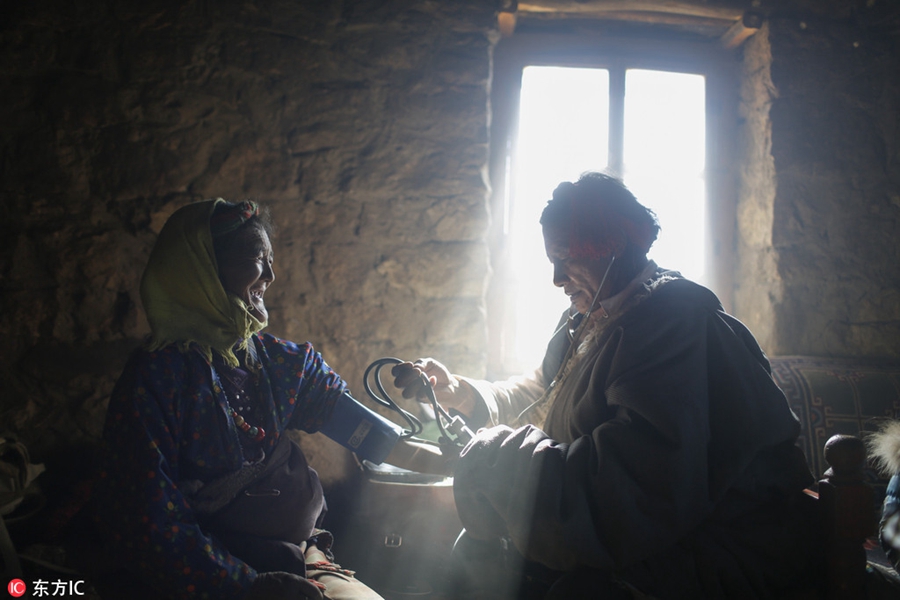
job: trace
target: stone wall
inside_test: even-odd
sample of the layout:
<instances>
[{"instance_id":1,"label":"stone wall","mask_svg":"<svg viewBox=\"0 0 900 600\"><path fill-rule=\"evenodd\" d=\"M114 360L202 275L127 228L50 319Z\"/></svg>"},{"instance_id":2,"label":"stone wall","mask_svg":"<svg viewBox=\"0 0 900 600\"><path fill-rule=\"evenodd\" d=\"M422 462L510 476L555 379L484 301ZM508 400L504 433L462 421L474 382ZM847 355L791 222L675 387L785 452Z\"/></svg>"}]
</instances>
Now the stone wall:
<instances>
[{"instance_id":1,"label":"stone wall","mask_svg":"<svg viewBox=\"0 0 900 600\"><path fill-rule=\"evenodd\" d=\"M310 340L361 397L363 369L373 360L386 354L407 358L433 353L475 375L484 369L487 201L488 93L496 7L482 0L435 3L427 0L298 2L293 1L73 2L48 1L5 5L0 34L0 77L3 234L0 238L0 370L3 419L26 439L39 460L52 449L99 437L107 397L129 351L149 332L138 293L140 275L154 240L167 216L183 204L208 197L253 198L269 205L276 220L276 281L267 297L273 333L297 341Z\"/></svg>"},{"instance_id":2,"label":"stone wall","mask_svg":"<svg viewBox=\"0 0 900 600\"><path fill-rule=\"evenodd\" d=\"M109 392L129 353L148 332L137 289L143 264L165 219L180 205L206 197L255 198L270 205L279 228L275 244L277 281L267 296L274 334L312 342L362 397L362 372L376 357L435 355L465 374L483 374L486 362L487 194L490 68L498 0L384 0L119 2L6 2L0 22L0 201L5 217L0 223L0 418L27 441L39 459L57 449L98 438ZM900 243L896 240L900 216L898 36L874 17L887 3L844 0L761 2L769 21L743 48L745 70L740 115L736 314L750 326L768 353L900 357ZM313 464L337 456L345 468L347 455L325 444Z\"/></svg>"},{"instance_id":3,"label":"stone wall","mask_svg":"<svg viewBox=\"0 0 900 600\"><path fill-rule=\"evenodd\" d=\"M868 10L851 3L831 2L818 5L796 2L773 5L768 24L745 47L744 123L741 200L739 206L740 282L736 295L736 311L759 337L770 354L805 354L827 356L900 357L900 245L897 234L900 229L900 57L896 27L897 14L884 13L885 3L868 3Z\"/></svg>"}]
</instances>

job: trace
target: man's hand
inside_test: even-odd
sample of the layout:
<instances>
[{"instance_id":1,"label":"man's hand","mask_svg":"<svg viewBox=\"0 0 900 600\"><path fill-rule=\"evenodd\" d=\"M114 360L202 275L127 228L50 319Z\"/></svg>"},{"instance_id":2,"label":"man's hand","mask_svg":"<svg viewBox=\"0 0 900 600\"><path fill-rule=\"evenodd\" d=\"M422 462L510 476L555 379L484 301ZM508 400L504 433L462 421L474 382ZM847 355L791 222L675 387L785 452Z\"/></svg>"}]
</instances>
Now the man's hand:
<instances>
[{"instance_id":1,"label":"man's hand","mask_svg":"<svg viewBox=\"0 0 900 600\"><path fill-rule=\"evenodd\" d=\"M463 384L441 363L432 358L424 358L411 362L404 362L394 366L391 371L394 378L394 385L402 390L403 398L414 398L423 402L427 400L427 390L425 381L429 382L434 391L436 400L446 409L455 409L466 415L471 415L475 405L474 391L467 384Z\"/></svg>"}]
</instances>

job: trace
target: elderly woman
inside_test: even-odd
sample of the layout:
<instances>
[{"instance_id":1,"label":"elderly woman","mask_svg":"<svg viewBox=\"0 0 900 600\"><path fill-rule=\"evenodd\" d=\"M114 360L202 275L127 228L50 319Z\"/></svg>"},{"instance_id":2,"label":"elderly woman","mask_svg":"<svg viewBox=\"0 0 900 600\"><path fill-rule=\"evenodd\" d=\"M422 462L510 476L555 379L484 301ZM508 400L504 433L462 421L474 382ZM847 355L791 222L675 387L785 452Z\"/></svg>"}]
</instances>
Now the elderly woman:
<instances>
[{"instance_id":1,"label":"elderly woman","mask_svg":"<svg viewBox=\"0 0 900 600\"><path fill-rule=\"evenodd\" d=\"M144 273L140 292L152 331L151 342L131 357L111 397L103 438L102 470L94 491L98 533L120 568L130 597L179 598L381 598L330 559L331 534L318 528L326 507L316 472L308 466L299 447L284 433L291 427L313 432L321 428L346 389L343 381L308 344L296 344L259 332L267 325L266 292L274 280L270 222L254 202L229 203L220 199L190 204L175 212L163 227Z\"/></svg>"},{"instance_id":2,"label":"elderly woman","mask_svg":"<svg viewBox=\"0 0 900 600\"><path fill-rule=\"evenodd\" d=\"M483 428L461 453L454 477L458 513L466 529L457 544L457 554L468 560L470 580L495 584L480 597L575 598L627 597L642 594L660 598L769 597L812 581L816 543L803 489L813 481L801 452L795 445L800 425L770 376L769 363L747 328L723 310L715 294L672 271L661 269L646 256L659 231L655 217L617 180L595 172L557 187L541 218L547 255L554 268L554 283L570 297L572 308L549 343L544 363L533 375L495 384L456 376L432 358L394 367L395 381L407 397L422 393L416 378L423 373L434 383L439 401L470 416L470 426ZM509 558L525 557L524 576L509 583L478 569L509 546Z\"/></svg>"}]
</instances>

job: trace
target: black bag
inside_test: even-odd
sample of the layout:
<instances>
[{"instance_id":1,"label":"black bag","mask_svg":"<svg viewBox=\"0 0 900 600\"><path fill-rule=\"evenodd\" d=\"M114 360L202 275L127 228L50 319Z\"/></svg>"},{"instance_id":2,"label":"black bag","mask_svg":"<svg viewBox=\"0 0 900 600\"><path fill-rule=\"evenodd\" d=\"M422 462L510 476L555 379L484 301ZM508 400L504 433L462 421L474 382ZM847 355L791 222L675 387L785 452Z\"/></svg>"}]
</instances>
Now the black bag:
<instances>
[{"instance_id":1,"label":"black bag","mask_svg":"<svg viewBox=\"0 0 900 600\"><path fill-rule=\"evenodd\" d=\"M323 492L317 474L308 464L300 447L286 435L282 435L270 456L262 463L246 467L237 472L205 484L194 495L188 495L188 499L202 527L214 534L243 534L261 538L299 544L310 538L316 525L324 515L326 508Z\"/></svg>"}]
</instances>

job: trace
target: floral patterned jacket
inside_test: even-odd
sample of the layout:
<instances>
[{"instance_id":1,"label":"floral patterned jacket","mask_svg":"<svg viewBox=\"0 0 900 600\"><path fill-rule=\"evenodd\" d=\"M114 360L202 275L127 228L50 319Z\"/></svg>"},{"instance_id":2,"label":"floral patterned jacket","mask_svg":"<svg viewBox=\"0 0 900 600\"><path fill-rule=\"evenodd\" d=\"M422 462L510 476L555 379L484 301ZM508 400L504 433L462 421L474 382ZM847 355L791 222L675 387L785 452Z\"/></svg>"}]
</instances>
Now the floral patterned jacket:
<instances>
[{"instance_id":1,"label":"floral patterned jacket","mask_svg":"<svg viewBox=\"0 0 900 600\"><path fill-rule=\"evenodd\" d=\"M177 482L189 480L206 481L241 468L244 460L234 421L228 414L226 400L214 369L200 351L183 352L172 344L157 351L138 350L132 355L111 397L103 437L101 468L93 493L98 532L107 546L140 582L154 587L162 596L180 598L236 598L245 594L258 574L251 567L228 552L219 541L202 530ZM259 333L252 340L262 367L260 397L265 402L264 449L268 454L288 427L315 432L330 414L335 401L345 391L345 384L308 342L300 345Z\"/></svg>"}]
</instances>

